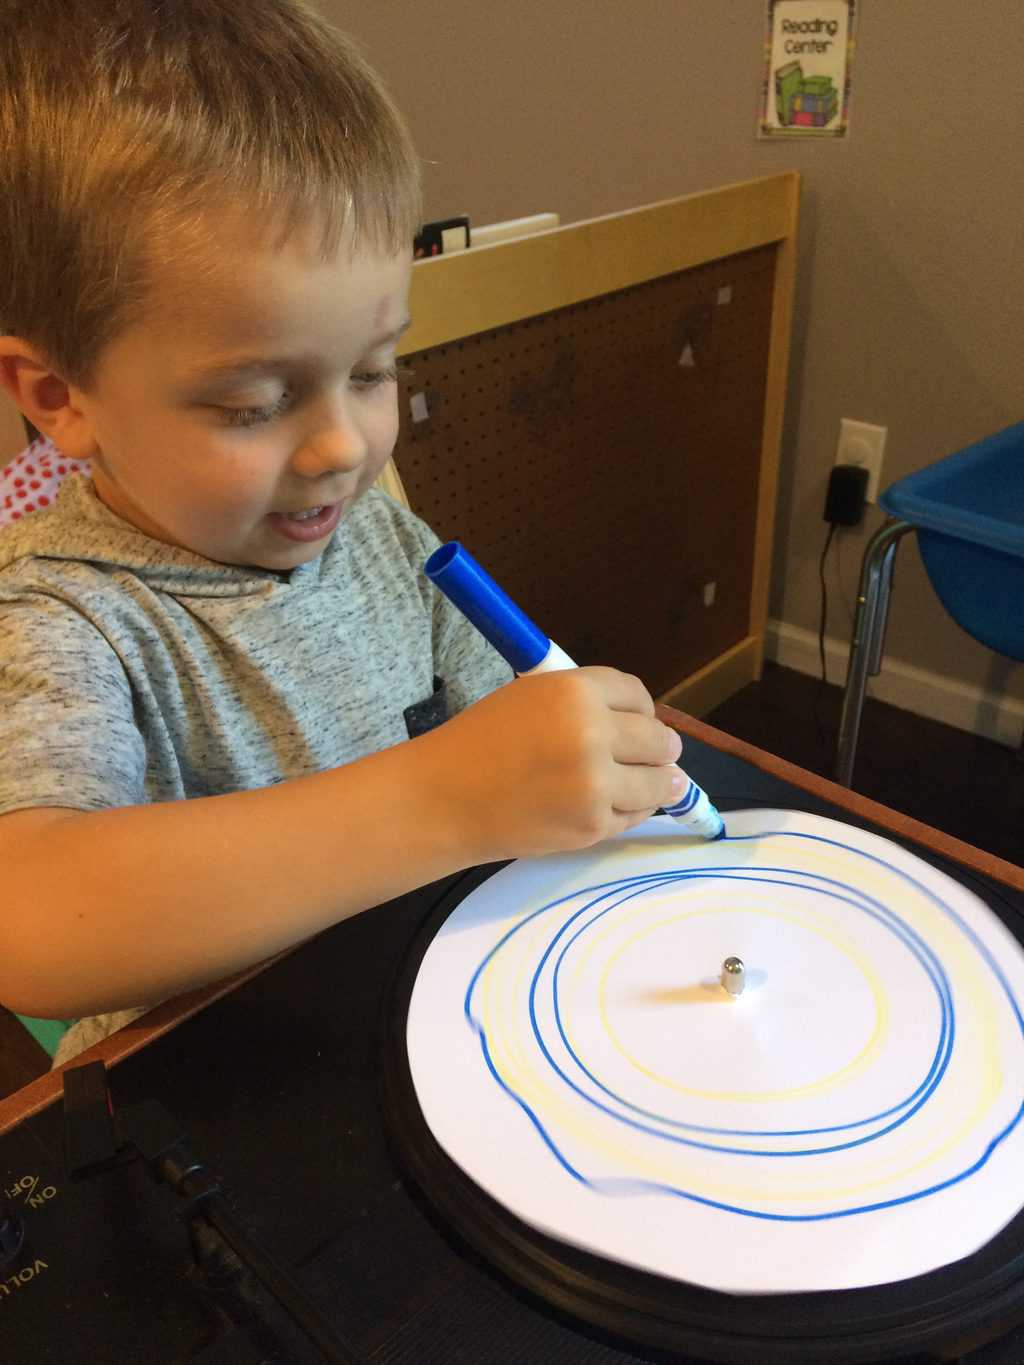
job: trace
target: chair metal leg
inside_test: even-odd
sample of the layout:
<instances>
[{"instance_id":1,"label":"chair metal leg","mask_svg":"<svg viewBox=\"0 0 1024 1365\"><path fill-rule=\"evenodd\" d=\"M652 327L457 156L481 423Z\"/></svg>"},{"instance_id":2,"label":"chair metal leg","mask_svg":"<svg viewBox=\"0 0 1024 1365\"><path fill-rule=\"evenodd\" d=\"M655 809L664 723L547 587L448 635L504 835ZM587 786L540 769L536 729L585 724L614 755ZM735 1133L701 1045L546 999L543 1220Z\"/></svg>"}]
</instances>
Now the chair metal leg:
<instances>
[{"instance_id":1,"label":"chair metal leg","mask_svg":"<svg viewBox=\"0 0 1024 1365\"><path fill-rule=\"evenodd\" d=\"M876 676L881 668L886 631L888 622L895 555L899 543L898 539L893 539L886 547L882 555L879 571L874 617L868 641L868 676Z\"/></svg>"},{"instance_id":2,"label":"chair metal leg","mask_svg":"<svg viewBox=\"0 0 1024 1365\"><path fill-rule=\"evenodd\" d=\"M846 786L851 785L862 711L868 677L878 673L881 666L895 554L900 538L914 528L911 523L891 518L873 536L864 554L840 725L835 776L837 781Z\"/></svg>"}]
</instances>

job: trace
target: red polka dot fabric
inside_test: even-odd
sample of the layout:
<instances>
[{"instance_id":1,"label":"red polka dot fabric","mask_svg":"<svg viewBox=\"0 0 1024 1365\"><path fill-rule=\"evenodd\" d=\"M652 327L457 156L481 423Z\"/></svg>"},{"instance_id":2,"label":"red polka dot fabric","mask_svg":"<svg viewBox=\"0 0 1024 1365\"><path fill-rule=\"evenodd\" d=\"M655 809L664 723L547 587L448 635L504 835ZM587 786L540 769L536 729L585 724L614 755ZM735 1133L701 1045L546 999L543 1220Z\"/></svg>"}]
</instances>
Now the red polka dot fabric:
<instances>
[{"instance_id":1,"label":"red polka dot fabric","mask_svg":"<svg viewBox=\"0 0 1024 1365\"><path fill-rule=\"evenodd\" d=\"M44 436L34 441L8 465L0 470L0 528L17 522L31 512L45 508L51 504L64 477L71 472L89 473L89 463L68 459Z\"/></svg>"}]
</instances>

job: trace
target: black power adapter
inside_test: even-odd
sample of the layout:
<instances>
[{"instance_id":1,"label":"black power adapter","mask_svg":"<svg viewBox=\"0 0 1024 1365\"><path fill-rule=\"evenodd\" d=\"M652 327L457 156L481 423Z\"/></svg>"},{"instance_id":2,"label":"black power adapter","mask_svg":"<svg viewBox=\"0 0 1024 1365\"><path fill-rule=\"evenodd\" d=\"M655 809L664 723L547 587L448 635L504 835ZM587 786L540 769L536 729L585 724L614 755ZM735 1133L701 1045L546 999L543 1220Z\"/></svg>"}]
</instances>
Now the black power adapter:
<instances>
[{"instance_id":1,"label":"black power adapter","mask_svg":"<svg viewBox=\"0 0 1024 1365\"><path fill-rule=\"evenodd\" d=\"M869 474L865 467L851 464L834 466L830 476L824 510L823 519L834 526L857 526L863 517Z\"/></svg>"}]
</instances>

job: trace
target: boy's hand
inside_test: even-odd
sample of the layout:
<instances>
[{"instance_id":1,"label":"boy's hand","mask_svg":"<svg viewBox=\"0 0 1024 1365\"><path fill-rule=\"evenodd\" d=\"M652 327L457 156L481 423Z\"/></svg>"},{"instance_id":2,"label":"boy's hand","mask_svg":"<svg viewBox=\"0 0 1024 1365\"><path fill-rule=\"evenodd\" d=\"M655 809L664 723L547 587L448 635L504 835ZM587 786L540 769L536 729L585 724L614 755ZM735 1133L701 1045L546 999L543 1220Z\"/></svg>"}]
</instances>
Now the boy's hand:
<instances>
[{"instance_id":1,"label":"boy's hand","mask_svg":"<svg viewBox=\"0 0 1024 1365\"><path fill-rule=\"evenodd\" d=\"M675 764L682 748L679 736L655 718L653 700L639 679L609 668L589 667L521 677L487 696L420 741L433 746L433 779L439 799L447 804L454 820L453 837L470 842L473 859L481 862L585 847L646 820L658 807L678 801L687 778Z\"/></svg>"}]
</instances>

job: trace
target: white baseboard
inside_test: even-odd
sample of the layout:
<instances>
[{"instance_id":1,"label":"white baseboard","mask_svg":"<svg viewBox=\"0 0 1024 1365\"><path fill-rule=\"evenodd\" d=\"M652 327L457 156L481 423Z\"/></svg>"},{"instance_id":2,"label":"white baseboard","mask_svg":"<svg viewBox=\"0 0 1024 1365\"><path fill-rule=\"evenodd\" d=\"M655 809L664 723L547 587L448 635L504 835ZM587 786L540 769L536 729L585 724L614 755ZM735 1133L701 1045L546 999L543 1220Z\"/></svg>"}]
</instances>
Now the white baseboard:
<instances>
[{"instance_id":1,"label":"white baseboard","mask_svg":"<svg viewBox=\"0 0 1024 1365\"><path fill-rule=\"evenodd\" d=\"M1024 729L1024 702L885 657L881 673L868 681L868 696L1011 747L1020 745ZM765 656L786 667L815 676L820 676L819 640L815 633L771 618L766 625ZM845 683L848 658L848 644L826 636L825 653L829 682L841 685Z\"/></svg>"}]
</instances>

